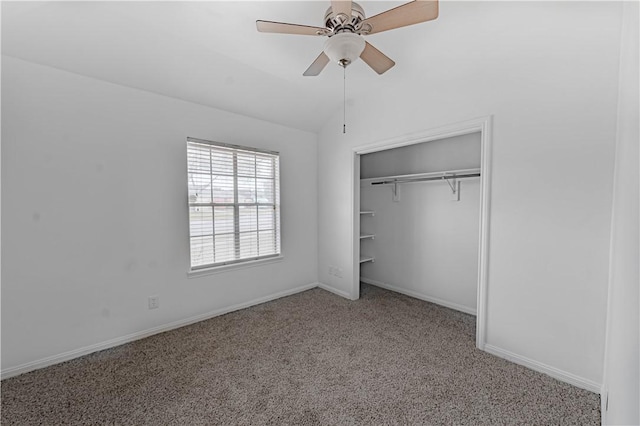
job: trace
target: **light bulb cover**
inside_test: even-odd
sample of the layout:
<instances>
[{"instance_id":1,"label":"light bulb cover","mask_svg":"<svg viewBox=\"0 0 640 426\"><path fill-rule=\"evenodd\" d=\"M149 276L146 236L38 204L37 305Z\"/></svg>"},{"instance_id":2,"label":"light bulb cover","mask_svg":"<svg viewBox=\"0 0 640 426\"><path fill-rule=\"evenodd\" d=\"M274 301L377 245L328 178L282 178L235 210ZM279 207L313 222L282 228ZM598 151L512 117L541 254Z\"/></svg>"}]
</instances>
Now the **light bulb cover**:
<instances>
[{"instance_id":1,"label":"light bulb cover","mask_svg":"<svg viewBox=\"0 0 640 426\"><path fill-rule=\"evenodd\" d=\"M362 36L354 33L347 32L343 32L332 36L325 42L324 49L325 54L333 61L345 66L356 60L364 50L366 43Z\"/></svg>"}]
</instances>

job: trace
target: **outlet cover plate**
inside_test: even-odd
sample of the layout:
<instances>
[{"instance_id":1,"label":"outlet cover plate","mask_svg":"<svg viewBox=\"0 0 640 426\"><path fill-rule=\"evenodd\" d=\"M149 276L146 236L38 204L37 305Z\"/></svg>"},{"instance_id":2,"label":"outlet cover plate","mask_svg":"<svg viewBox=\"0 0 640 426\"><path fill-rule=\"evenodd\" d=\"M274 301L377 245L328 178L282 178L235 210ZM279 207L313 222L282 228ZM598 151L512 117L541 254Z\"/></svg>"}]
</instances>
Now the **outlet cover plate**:
<instances>
[{"instance_id":1,"label":"outlet cover plate","mask_svg":"<svg viewBox=\"0 0 640 426\"><path fill-rule=\"evenodd\" d=\"M155 309L159 308L159 296L150 296L148 299L148 308L151 309Z\"/></svg>"}]
</instances>

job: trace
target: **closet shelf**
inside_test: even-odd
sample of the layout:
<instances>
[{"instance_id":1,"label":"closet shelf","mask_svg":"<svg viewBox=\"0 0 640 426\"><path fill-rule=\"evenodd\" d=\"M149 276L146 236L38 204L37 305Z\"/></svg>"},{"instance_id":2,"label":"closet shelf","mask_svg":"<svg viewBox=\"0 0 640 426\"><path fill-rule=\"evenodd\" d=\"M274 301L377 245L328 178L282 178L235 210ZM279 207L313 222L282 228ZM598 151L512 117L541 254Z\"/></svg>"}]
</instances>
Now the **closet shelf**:
<instances>
[{"instance_id":1,"label":"closet shelf","mask_svg":"<svg viewBox=\"0 0 640 426\"><path fill-rule=\"evenodd\" d=\"M360 239L373 239L375 238L375 234L362 234L361 236L360 234Z\"/></svg>"},{"instance_id":2,"label":"closet shelf","mask_svg":"<svg viewBox=\"0 0 640 426\"><path fill-rule=\"evenodd\" d=\"M366 256L361 255L360 258L360 263L370 262L374 262L374 257Z\"/></svg>"},{"instance_id":3,"label":"closet shelf","mask_svg":"<svg viewBox=\"0 0 640 426\"><path fill-rule=\"evenodd\" d=\"M368 215L375 216L375 212L373 211L360 211L360 215Z\"/></svg>"}]
</instances>

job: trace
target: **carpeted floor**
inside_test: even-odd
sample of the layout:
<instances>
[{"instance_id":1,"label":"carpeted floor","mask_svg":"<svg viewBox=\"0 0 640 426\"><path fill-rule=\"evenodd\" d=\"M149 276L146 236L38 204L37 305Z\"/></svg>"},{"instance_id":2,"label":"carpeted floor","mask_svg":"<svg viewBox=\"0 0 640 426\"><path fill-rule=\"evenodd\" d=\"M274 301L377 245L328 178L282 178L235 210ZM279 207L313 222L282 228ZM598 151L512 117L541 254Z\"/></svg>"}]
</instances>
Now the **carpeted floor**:
<instances>
[{"instance_id":1,"label":"carpeted floor","mask_svg":"<svg viewBox=\"0 0 640 426\"><path fill-rule=\"evenodd\" d=\"M600 425L599 396L487 354L475 349L475 317L374 287L364 285L360 301L351 302L319 289L315 289L47 368L2 381L1 388L2 425L120 424L141 425L257 424L341 424L387 425L396 424L458 425L463 424Z\"/></svg>"}]
</instances>

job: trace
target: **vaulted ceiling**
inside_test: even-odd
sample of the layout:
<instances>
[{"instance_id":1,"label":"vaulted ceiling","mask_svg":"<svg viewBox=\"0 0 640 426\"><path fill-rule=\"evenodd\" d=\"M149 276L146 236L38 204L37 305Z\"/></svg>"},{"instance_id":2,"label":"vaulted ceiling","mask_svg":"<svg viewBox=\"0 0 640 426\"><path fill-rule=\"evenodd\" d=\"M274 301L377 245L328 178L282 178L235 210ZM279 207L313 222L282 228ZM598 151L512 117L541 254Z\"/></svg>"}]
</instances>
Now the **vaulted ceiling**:
<instances>
[{"instance_id":1,"label":"vaulted ceiling","mask_svg":"<svg viewBox=\"0 0 640 426\"><path fill-rule=\"evenodd\" d=\"M131 87L145 90L313 132L319 131L332 115L342 111L343 93L343 69L332 63L317 77L302 77L303 72L322 50L325 37L268 34L256 32L255 19L261 19L321 26L329 1L104 2L2 2L2 54ZM440 15L438 20L368 36L367 40L394 60L397 65L381 77L359 60L347 68L347 104L362 102L393 102L394 88L411 84L436 91L440 82L466 78L469 74L507 72L515 63L519 70L528 61L547 55L554 55L553 47L559 37L574 37L564 23L569 21L567 8L558 3L543 2L546 6L530 6L517 2L440 2ZM405 2L361 1L368 17ZM537 15L536 26L531 26L532 14ZM582 48L577 37L576 48Z\"/></svg>"}]
</instances>

